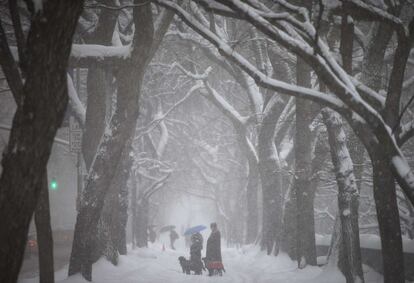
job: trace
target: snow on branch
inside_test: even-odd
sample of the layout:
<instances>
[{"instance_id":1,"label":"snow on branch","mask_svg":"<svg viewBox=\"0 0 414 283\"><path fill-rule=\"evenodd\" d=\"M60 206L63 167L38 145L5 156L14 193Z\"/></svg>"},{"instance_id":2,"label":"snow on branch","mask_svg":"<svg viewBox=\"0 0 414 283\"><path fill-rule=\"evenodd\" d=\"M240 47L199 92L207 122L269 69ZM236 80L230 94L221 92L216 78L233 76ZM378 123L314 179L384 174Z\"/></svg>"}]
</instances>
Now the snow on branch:
<instances>
[{"instance_id":1,"label":"snow on branch","mask_svg":"<svg viewBox=\"0 0 414 283\"><path fill-rule=\"evenodd\" d=\"M177 102L171 107L163 114L157 117L145 126L139 129L138 130L138 135L134 138L138 139L154 130L169 114L183 103L197 91L203 87L203 84L199 81L188 91L184 97Z\"/></svg>"},{"instance_id":2,"label":"snow on branch","mask_svg":"<svg viewBox=\"0 0 414 283\"><path fill-rule=\"evenodd\" d=\"M302 27L312 41L308 42L299 37L295 37L293 33L285 32L265 19L250 6L238 0L219 1L224 5L243 15L248 21L265 34L312 65L317 73L335 95L323 93L315 90L291 85L269 77L258 69L221 39L184 10L173 2L168 0L152 0L156 3L173 10L189 26L206 39L216 46L220 53L235 63L253 78L258 85L289 95L311 100L334 109L343 115L357 132L361 130L367 130L367 125L374 131L374 135L382 137L381 142L392 167L394 175L412 203L414 203L414 174L409 167L408 163L397 144L391 130L384 121L380 113L357 92L355 85L330 52L328 46L319 38L314 41L315 29L306 17ZM281 5L286 3L281 0L274 0ZM303 34L303 29L298 32ZM286 29L291 27L285 25ZM312 43L314 47L308 46Z\"/></svg>"},{"instance_id":3,"label":"snow on branch","mask_svg":"<svg viewBox=\"0 0 414 283\"><path fill-rule=\"evenodd\" d=\"M97 3L83 6L85 7L83 8L92 9L96 9L98 8L112 10L116 11L125 9L137 7L141 7L147 4L145 1L144 3L138 4L131 4L119 6L105 5L106 4Z\"/></svg>"},{"instance_id":4,"label":"snow on branch","mask_svg":"<svg viewBox=\"0 0 414 283\"><path fill-rule=\"evenodd\" d=\"M218 48L219 52L238 65L255 80L258 85L286 94L314 100L314 101L331 107L335 109L343 109L344 105L340 100L333 96L314 90L298 86L296 86L268 77L267 75L260 71L241 55L207 28L197 22L197 20L175 3L168 0L154 0L157 4L174 10L180 18L196 31Z\"/></svg>"},{"instance_id":5,"label":"snow on branch","mask_svg":"<svg viewBox=\"0 0 414 283\"><path fill-rule=\"evenodd\" d=\"M218 3L211 1L196 1L199 2L201 6L203 6L205 10L209 12L213 12L215 14L223 16L228 17L239 19L241 17L240 16L236 14L233 10L219 3Z\"/></svg>"},{"instance_id":6,"label":"snow on branch","mask_svg":"<svg viewBox=\"0 0 414 283\"><path fill-rule=\"evenodd\" d=\"M215 104L224 115L230 119L237 129L238 126L239 127L243 127L247 124L248 117L244 117L240 115L238 111L229 103L213 88L210 85L206 80L204 83L205 90L206 89L208 94L204 95L204 96Z\"/></svg>"},{"instance_id":7,"label":"snow on branch","mask_svg":"<svg viewBox=\"0 0 414 283\"><path fill-rule=\"evenodd\" d=\"M218 180L215 178L209 175L204 169L199 161L194 158L191 159L200 173L203 178L208 184L212 185L216 185L218 184Z\"/></svg>"},{"instance_id":8,"label":"snow on branch","mask_svg":"<svg viewBox=\"0 0 414 283\"><path fill-rule=\"evenodd\" d=\"M160 157L162 156L166 148L169 137L168 129L164 121L164 119L162 119L159 124L160 133L160 137L159 142L156 148L157 156ZM155 116L156 120L163 116L161 103L158 99L157 104L157 112Z\"/></svg>"},{"instance_id":9,"label":"snow on branch","mask_svg":"<svg viewBox=\"0 0 414 283\"><path fill-rule=\"evenodd\" d=\"M149 199L151 196L152 195L164 186L167 180L171 175L171 172L159 179L152 184L147 188L145 189L142 197L145 199Z\"/></svg>"},{"instance_id":10,"label":"snow on branch","mask_svg":"<svg viewBox=\"0 0 414 283\"><path fill-rule=\"evenodd\" d=\"M401 128L401 132L398 137L398 144L401 145L402 145L407 141L414 136L414 121L410 121L402 126Z\"/></svg>"},{"instance_id":11,"label":"snow on branch","mask_svg":"<svg viewBox=\"0 0 414 283\"><path fill-rule=\"evenodd\" d=\"M195 74L185 69L182 65L177 62L174 62L171 66L170 70L168 71L171 72L174 68L178 68L181 72L187 76L192 78L195 80L205 80L208 76L212 69L212 67L208 67L204 72L203 74Z\"/></svg>"},{"instance_id":12,"label":"snow on branch","mask_svg":"<svg viewBox=\"0 0 414 283\"><path fill-rule=\"evenodd\" d=\"M361 20L370 20L382 22L385 22L393 26L397 33L400 38L407 38L409 35L409 31L404 25L402 21L397 17L380 8L360 0L342 0L342 10L349 14L356 19Z\"/></svg>"},{"instance_id":13,"label":"snow on branch","mask_svg":"<svg viewBox=\"0 0 414 283\"><path fill-rule=\"evenodd\" d=\"M73 110L76 116L82 125L85 125L86 117L86 110L84 106L80 100L76 90L71 77L68 73L67 77L68 93L69 99L69 103Z\"/></svg>"},{"instance_id":14,"label":"snow on branch","mask_svg":"<svg viewBox=\"0 0 414 283\"><path fill-rule=\"evenodd\" d=\"M186 33L178 31L171 31L166 34L166 37L170 36L178 37L182 43L183 42L190 43L198 47L208 59L221 67L226 71L232 76L235 77L234 71L231 65L220 55L215 47L211 43L207 41L202 37L196 36L192 33Z\"/></svg>"},{"instance_id":15,"label":"snow on branch","mask_svg":"<svg viewBox=\"0 0 414 283\"><path fill-rule=\"evenodd\" d=\"M107 46L91 44L73 44L72 46L69 63L73 66L88 66L93 63L101 64L109 66L118 64L131 56L131 45L119 46Z\"/></svg>"}]
</instances>

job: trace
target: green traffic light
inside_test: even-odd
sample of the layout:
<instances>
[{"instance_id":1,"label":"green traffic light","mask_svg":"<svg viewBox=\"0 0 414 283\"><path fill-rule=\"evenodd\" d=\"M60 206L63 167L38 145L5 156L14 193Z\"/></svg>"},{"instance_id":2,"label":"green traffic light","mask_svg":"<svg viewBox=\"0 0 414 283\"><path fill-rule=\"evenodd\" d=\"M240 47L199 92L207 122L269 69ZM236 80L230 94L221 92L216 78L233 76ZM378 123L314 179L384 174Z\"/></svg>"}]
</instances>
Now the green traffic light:
<instances>
[{"instance_id":1,"label":"green traffic light","mask_svg":"<svg viewBox=\"0 0 414 283\"><path fill-rule=\"evenodd\" d=\"M50 189L53 190L57 190L58 188L58 184L56 180L54 179L52 179L50 183Z\"/></svg>"}]
</instances>

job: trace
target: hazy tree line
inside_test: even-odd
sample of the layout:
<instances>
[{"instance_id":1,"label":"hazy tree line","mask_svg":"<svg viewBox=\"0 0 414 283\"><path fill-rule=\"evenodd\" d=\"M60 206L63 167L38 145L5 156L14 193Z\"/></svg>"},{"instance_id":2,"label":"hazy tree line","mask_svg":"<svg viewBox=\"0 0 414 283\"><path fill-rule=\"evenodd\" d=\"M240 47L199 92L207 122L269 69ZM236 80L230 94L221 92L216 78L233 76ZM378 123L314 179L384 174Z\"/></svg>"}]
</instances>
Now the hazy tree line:
<instances>
[{"instance_id":1,"label":"hazy tree line","mask_svg":"<svg viewBox=\"0 0 414 283\"><path fill-rule=\"evenodd\" d=\"M152 4L142 1L79 1L47 0L41 6L29 1L2 1L0 33L0 61L3 76L16 103L16 110L8 143L3 155L0 183L0 282L15 282L22 262L30 219L35 214L40 249L49 253L39 255L41 282L53 282L53 256L48 199L46 166L55 135L67 112L75 116L83 128L82 154L88 175L80 196L68 275L80 273L88 280L92 280L92 264L103 255L116 265L119 254L126 255L126 225L129 213L132 218L132 241L134 246L147 246L147 228L166 202L166 194L174 199L183 193L212 201L220 224L229 242L235 244L257 244L270 255L286 252L297 261L299 268L316 264L315 219L321 207L315 202L325 185L336 186L337 206L328 261L339 266L348 282L364 282L359 237L362 217L360 193L368 188L373 195L369 205L374 208L381 240L385 282L404 282L402 235L413 236L414 175L410 166L414 128L412 120L412 66L411 51L414 35L413 7L410 1L303 1L209 0L189 1L154 0Z\"/></svg>"}]
</instances>

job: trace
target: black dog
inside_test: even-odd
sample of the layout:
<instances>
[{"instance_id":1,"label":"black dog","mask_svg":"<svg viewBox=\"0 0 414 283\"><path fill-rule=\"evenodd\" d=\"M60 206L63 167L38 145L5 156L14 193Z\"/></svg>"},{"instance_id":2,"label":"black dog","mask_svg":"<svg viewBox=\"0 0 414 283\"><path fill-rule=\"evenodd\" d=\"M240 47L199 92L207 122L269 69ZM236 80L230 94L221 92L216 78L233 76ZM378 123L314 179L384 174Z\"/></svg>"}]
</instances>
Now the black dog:
<instances>
[{"instance_id":1,"label":"black dog","mask_svg":"<svg viewBox=\"0 0 414 283\"><path fill-rule=\"evenodd\" d=\"M210 261L205 257L202 258L205 268L208 270L209 274L209 276L217 275L222 276L224 271L225 272L226 272L222 263L217 261L213 262L214 261Z\"/></svg>"},{"instance_id":2,"label":"black dog","mask_svg":"<svg viewBox=\"0 0 414 283\"><path fill-rule=\"evenodd\" d=\"M201 275L203 269L205 270L203 265L200 261L200 263L193 262L189 260L187 260L184 256L180 256L178 259L183 271L183 273L190 274L191 274L191 271L194 271L195 275Z\"/></svg>"}]
</instances>

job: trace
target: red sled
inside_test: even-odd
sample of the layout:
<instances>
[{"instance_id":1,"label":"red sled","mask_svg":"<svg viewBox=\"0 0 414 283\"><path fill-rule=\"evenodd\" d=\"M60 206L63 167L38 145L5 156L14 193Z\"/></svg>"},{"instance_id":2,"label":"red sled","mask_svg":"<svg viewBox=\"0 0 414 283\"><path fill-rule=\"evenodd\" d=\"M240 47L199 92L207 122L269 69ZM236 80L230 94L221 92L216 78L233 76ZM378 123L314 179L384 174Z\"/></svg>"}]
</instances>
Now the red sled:
<instances>
[{"instance_id":1,"label":"red sled","mask_svg":"<svg viewBox=\"0 0 414 283\"><path fill-rule=\"evenodd\" d=\"M224 267L222 263L223 262L217 261L211 261L207 263L207 269L214 269L219 270L224 269Z\"/></svg>"}]
</instances>

